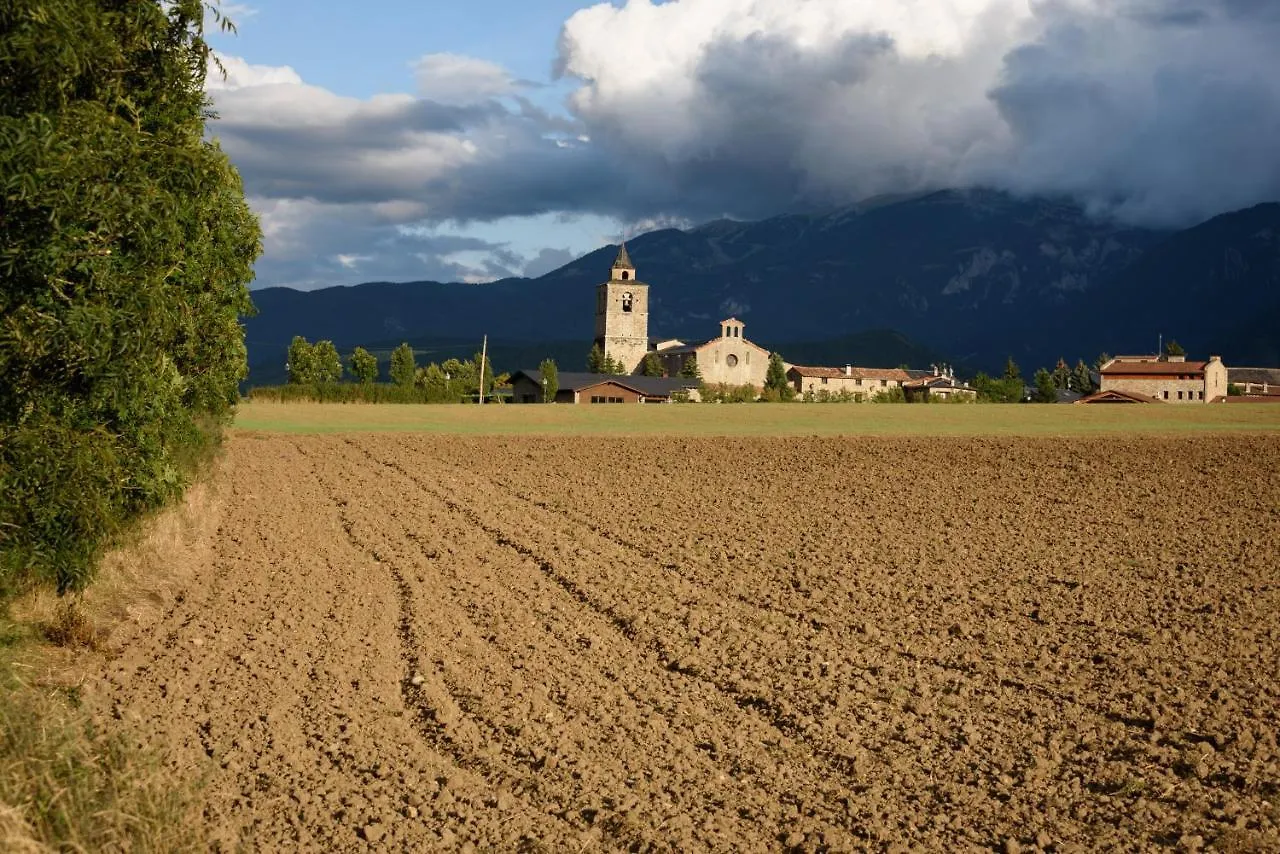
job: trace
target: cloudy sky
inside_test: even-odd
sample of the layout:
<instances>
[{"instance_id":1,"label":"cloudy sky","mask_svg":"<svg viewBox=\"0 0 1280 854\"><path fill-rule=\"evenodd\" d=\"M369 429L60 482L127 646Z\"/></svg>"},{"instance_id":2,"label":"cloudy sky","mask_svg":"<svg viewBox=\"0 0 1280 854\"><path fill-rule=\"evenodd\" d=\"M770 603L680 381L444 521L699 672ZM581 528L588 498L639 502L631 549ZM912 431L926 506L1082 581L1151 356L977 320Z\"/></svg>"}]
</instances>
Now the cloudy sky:
<instances>
[{"instance_id":1,"label":"cloudy sky","mask_svg":"<svg viewBox=\"0 0 1280 854\"><path fill-rule=\"evenodd\" d=\"M979 184L1021 193L1069 194L1101 215L1144 224L1183 225L1280 195L1280 0L681 0L598 3L568 0L388 0L366 5L320 0L252 0L225 4L240 33L212 37L228 76L210 75L209 89L220 117L211 129L240 170L267 237L256 286L316 287L376 280L484 281L508 275L538 275L602 244L661 225L825 209L882 193Z\"/></svg>"}]
</instances>

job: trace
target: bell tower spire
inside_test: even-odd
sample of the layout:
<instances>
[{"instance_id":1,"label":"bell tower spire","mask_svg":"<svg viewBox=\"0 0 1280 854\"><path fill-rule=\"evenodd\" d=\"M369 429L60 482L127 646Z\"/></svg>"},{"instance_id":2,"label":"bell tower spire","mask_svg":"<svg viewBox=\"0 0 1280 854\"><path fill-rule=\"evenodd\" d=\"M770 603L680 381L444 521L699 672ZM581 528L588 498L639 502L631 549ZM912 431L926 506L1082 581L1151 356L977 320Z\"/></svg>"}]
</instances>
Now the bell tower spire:
<instances>
[{"instance_id":1,"label":"bell tower spire","mask_svg":"<svg viewBox=\"0 0 1280 854\"><path fill-rule=\"evenodd\" d=\"M634 281L636 277L635 267L632 263L626 248L625 242L622 242L617 257L612 266L611 275L611 281Z\"/></svg>"}]
</instances>

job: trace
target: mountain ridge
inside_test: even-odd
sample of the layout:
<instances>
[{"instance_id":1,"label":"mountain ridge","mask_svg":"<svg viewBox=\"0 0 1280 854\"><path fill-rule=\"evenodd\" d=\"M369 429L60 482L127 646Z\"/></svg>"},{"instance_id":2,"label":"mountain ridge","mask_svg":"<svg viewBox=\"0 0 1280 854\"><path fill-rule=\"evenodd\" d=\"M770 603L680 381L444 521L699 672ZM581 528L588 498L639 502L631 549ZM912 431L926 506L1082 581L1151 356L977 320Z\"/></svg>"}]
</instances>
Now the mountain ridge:
<instances>
[{"instance_id":1,"label":"mountain ridge","mask_svg":"<svg viewBox=\"0 0 1280 854\"><path fill-rule=\"evenodd\" d=\"M822 342L869 330L894 329L922 352L993 371L1010 355L1029 366L1135 348L1160 334L1178 339L1194 354L1210 349L1240 361L1280 362L1280 332L1257 319L1280 316L1280 204L1269 203L1225 214L1181 231L1146 229L1097 220L1067 200L1018 198L991 190L945 190L851 206L820 214L785 214L758 221L717 220L689 229L659 229L627 241L641 280L650 284L650 335L701 339L716 335L716 322L732 313L746 322L746 336L792 360L782 342ZM486 284L376 282L306 291L269 287L252 292L260 314L245 321L252 365L278 359L294 334L333 340L341 350L375 341L489 336L492 342L582 341L584 353L593 337L594 289L606 277L617 248L607 245L534 279L510 278ZM1232 310L1220 309L1224 294Z\"/></svg>"}]
</instances>

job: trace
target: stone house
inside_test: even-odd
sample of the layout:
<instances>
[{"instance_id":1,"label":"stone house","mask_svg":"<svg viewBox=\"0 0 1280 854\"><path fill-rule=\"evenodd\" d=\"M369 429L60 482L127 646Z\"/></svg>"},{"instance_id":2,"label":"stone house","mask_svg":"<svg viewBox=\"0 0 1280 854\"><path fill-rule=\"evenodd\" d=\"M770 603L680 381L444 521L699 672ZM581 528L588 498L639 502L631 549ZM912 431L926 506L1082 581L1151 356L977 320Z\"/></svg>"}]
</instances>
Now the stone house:
<instances>
[{"instance_id":1,"label":"stone house","mask_svg":"<svg viewBox=\"0 0 1280 854\"><path fill-rule=\"evenodd\" d=\"M700 344L673 346L654 350L668 376L678 376L690 359L695 358L704 383L711 385L725 384L734 386L751 385L758 389L763 388L767 374L770 352L743 337L744 323L732 317L721 322L721 335Z\"/></svg>"},{"instance_id":2,"label":"stone house","mask_svg":"<svg viewBox=\"0 0 1280 854\"><path fill-rule=\"evenodd\" d=\"M1101 391L1122 391L1173 403L1209 403L1227 395L1228 371L1218 356L1210 356L1209 361L1187 361L1184 356L1118 356L1103 364L1099 370Z\"/></svg>"},{"instance_id":3,"label":"stone house","mask_svg":"<svg viewBox=\"0 0 1280 854\"><path fill-rule=\"evenodd\" d=\"M864 368L847 365L842 368L793 365L787 372L787 379L799 395L810 391L816 394L824 390L833 395L848 392L856 402L870 401L874 395L900 387L911 378L906 371L899 369Z\"/></svg>"},{"instance_id":4,"label":"stone house","mask_svg":"<svg viewBox=\"0 0 1280 854\"><path fill-rule=\"evenodd\" d=\"M931 373L917 372L925 375L914 377L903 383L903 391L907 402L951 401L956 400L977 400L977 390L964 383L957 382L952 372L936 369Z\"/></svg>"}]
</instances>

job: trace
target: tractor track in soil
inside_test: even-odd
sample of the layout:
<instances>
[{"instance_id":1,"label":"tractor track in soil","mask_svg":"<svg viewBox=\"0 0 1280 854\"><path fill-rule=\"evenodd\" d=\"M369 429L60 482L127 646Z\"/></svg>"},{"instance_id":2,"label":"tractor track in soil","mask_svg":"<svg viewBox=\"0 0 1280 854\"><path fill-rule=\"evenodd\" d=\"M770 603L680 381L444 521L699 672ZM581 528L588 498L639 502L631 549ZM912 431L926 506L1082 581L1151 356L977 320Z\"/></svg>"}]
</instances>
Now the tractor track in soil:
<instances>
[{"instance_id":1,"label":"tractor track in soil","mask_svg":"<svg viewBox=\"0 0 1280 854\"><path fill-rule=\"evenodd\" d=\"M218 529L187 570L185 587L151 623L123 626L85 701L95 713L128 721L167 752L176 771L209 779L209 820L227 849L745 850L988 849L1014 840L1032 850L1156 849L1201 841L1248 851L1280 848L1280 558L1280 447L1258 437L1043 439L519 439L381 435L298 437L240 434L229 443Z\"/></svg>"}]
</instances>

